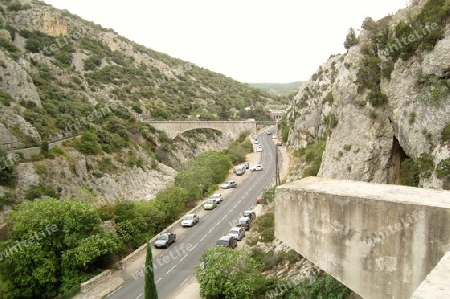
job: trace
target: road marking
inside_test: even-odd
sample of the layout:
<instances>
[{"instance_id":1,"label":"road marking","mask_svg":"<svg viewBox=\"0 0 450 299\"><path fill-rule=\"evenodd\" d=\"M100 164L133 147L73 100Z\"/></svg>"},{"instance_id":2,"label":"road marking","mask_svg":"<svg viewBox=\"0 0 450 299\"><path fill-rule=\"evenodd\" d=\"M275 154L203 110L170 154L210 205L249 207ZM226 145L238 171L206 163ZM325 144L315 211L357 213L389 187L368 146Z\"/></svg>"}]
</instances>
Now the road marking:
<instances>
[{"instance_id":1,"label":"road marking","mask_svg":"<svg viewBox=\"0 0 450 299\"><path fill-rule=\"evenodd\" d=\"M181 262L187 257L189 253L186 253L186 255L180 259L180 263Z\"/></svg>"},{"instance_id":2,"label":"road marking","mask_svg":"<svg viewBox=\"0 0 450 299\"><path fill-rule=\"evenodd\" d=\"M159 283L162 279L163 278L159 278L155 283L155 284Z\"/></svg>"},{"instance_id":3,"label":"road marking","mask_svg":"<svg viewBox=\"0 0 450 299\"><path fill-rule=\"evenodd\" d=\"M141 298L142 295L143 297L143 293L139 294L135 299L137 299Z\"/></svg>"},{"instance_id":4,"label":"road marking","mask_svg":"<svg viewBox=\"0 0 450 299\"><path fill-rule=\"evenodd\" d=\"M168 274L179 264L177 264L175 265L166 272L166 274Z\"/></svg>"}]
</instances>

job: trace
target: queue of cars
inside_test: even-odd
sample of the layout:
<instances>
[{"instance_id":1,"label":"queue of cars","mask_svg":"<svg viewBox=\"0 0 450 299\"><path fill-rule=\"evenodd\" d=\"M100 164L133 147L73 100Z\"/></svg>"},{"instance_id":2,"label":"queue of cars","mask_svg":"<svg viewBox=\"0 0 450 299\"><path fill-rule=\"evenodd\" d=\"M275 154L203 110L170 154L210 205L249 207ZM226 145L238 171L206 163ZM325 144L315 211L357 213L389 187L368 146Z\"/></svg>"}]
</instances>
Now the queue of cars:
<instances>
[{"instance_id":1,"label":"queue of cars","mask_svg":"<svg viewBox=\"0 0 450 299\"><path fill-rule=\"evenodd\" d=\"M216 243L217 246L224 246L233 249L237 247L237 242L242 240L245 236L246 232L250 229L251 224L256 218L256 213L251 210L245 210L240 217L237 222L236 226L232 227L227 234L218 239Z\"/></svg>"},{"instance_id":2,"label":"queue of cars","mask_svg":"<svg viewBox=\"0 0 450 299\"><path fill-rule=\"evenodd\" d=\"M250 210L245 210L238 220L236 225L229 230L228 233L217 240L216 245L228 247L233 249L237 247L237 242L242 240L245 236L245 232L249 230L252 223L256 217L256 214ZM161 234L154 240L154 248L167 248L176 241L176 234L172 232L166 232ZM214 210L218 205L224 201L223 195L220 193L215 193L206 200L203 205L204 210ZM194 213L187 213L182 219L180 223L182 227L193 227L200 221L200 217ZM253 172L257 171L261 171L264 169L261 164L257 164L250 168L249 162L245 162L234 169L234 173L237 175L243 175L248 168ZM227 180L219 187L223 189L237 188L237 183L233 180ZM253 141L257 146L257 151L262 151L262 147L256 137L252 137Z\"/></svg>"}]
</instances>

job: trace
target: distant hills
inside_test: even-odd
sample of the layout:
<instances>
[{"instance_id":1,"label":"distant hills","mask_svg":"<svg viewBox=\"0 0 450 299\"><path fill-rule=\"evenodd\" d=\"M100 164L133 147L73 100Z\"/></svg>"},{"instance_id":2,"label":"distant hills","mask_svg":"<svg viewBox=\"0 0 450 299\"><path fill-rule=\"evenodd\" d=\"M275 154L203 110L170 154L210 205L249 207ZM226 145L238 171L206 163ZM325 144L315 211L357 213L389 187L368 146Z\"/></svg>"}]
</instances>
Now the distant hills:
<instances>
[{"instance_id":1,"label":"distant hills","mask_svg":"<svg viewBox=\"0 0 450 299\"><path fill-rule=\"evenodd\" d=\"M294 81L296 82L286 83L249 83L250 86L256 87L267 91L271 93L279 95L284 94L289 94L298 91L300 86L305 82L303 81Z\"/></svg>"}]
</instances>

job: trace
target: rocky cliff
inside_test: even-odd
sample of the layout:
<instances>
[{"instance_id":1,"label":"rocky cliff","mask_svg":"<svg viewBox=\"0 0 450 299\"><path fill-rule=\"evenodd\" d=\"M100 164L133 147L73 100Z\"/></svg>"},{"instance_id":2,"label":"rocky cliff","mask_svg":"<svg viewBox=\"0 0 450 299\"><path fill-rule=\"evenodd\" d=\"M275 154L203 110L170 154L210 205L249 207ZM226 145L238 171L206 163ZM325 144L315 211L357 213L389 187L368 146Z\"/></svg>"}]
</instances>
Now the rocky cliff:
<instances>
[{"instance_id":1,"label":"rocky cliff","mask_svg":"<svg viewBox=\"0 0 450 299\"><path fill-rule=\"evenodd\" d=\"M332 178L358 180L377 183L401 184L450 190L450 30L449 17L450 6L448 1L415 1L411 6L383 19L375 21L368 17L363 23L358 37L352 29L346 39L347 53L331 56L299 91L294 98L286 118L285 127L289 127L288 147L298 156L305 152L305 148L319 141L326 143L317 175ZM295 179L304 176L300 168L289 179Z\"/></svg>"},{"instance_id":2,"label":"rocky cliff","mask_svg":"<svg viewBox=\"0 0 450 299\"><path fill-rule=\"evenodd\" d=\"M25 1L7 0L0 3L0 206L16 201L51 196L63 199L74 197L98 203L120 198L131 199L151 199L162 188L173 180L175 165L208 149L225 149L231 140L215 131L202 130L183 134L174 140L142 121L146 119L167 120L183 119L210 120L242 119L249 112L243 109L248 106L253 114L264 119L270 116L263 108L266 103L274 100L269 94L192 64L149 49L98 25L84 20L65 11L58 10L40 1Z\"/></svg>"}]
</instances>

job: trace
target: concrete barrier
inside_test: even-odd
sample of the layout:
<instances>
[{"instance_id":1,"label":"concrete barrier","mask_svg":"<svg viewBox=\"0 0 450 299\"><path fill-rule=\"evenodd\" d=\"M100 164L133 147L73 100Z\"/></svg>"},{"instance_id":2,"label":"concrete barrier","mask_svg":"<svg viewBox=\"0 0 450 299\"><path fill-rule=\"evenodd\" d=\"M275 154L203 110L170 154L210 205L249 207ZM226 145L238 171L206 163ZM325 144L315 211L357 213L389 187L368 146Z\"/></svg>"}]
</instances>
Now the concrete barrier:
<instances>
[{"instance_id":1,"label":"concrete barrier","mask_svg":"<svg viewBox=\"0 0 450 299\"><path fill-rule=\"evenodd\" d=\"M364 298L388 298L405 299L410 297L425 278L450 248L450 191L419 188L312 177L279 186L276 190L275 199L275 236L287 245L327 272Z\"/></svg>"}]
</instances>

